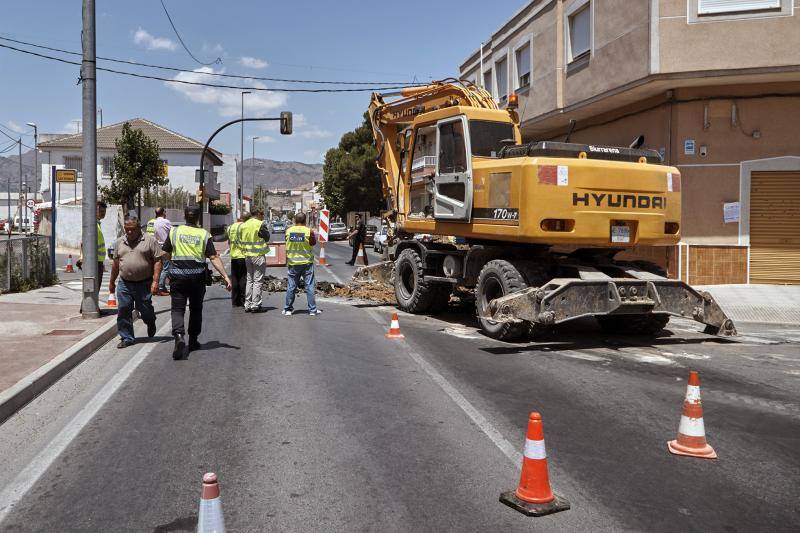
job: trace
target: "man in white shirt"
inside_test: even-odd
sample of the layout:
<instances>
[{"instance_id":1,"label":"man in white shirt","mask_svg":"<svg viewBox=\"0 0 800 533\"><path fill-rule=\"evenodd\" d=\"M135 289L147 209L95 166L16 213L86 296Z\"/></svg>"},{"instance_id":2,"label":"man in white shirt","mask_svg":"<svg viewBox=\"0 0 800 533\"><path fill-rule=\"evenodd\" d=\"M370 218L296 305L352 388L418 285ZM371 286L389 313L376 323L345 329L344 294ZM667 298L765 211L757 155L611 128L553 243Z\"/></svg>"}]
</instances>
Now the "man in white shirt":
<instances>
[{"instance_id":1,"label":"man in white shirt","mask_svg":"<svg viewBox=\"0 0 800 533\"><path fill-rule=\"evenodd\" d=\"M163 245L170 233L172 226L170 220L166 218L166 209L163 207L159 207L155 210L156 218L154 226L154 236L160 247ZM163 296L170 295L166 284L170 261L164 258L162 261L163 266L159 280L158 295Z\"/></svg>"}]
</instances>

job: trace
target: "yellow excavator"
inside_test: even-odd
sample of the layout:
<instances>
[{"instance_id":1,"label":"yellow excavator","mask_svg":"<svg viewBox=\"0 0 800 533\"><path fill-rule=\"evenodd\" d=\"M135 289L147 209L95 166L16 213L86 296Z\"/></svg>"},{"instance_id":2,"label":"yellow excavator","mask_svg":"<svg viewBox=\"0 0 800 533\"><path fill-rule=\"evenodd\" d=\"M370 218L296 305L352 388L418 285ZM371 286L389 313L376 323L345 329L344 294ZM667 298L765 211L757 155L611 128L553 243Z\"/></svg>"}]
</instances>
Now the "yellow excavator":
<instances>
[{"instance_id":1,"label":"yellow excavator","mask_svg":"<svg viewBox=\"0 0 800 533\"><path fill-rule=\"evenodd\" d=\"M486 335L503 340L515 340L548 326L587 316L596 317L604 331L653 335L664 329L671 315L691 318L706 325L706 332L725 336L737 334L734 325L708 293L701 293L679 280L670 280L657 264L617 261L613 257L624 248L674 245L680 240L681 178L678 169L664 165L658 151L641 149L642 138L629 147L621 147L545 141L522 144L515 95L511 96L505 109L500 109L487 91L466 81L446 80L395 92L372 94L369 115L378 152L377 160L392 227L386 253L399 308L415 314L445 310L455 285L474 288L478 318ZM420 234L450 237L431 240L418 238Z\"/></svg>"}]
</instances>

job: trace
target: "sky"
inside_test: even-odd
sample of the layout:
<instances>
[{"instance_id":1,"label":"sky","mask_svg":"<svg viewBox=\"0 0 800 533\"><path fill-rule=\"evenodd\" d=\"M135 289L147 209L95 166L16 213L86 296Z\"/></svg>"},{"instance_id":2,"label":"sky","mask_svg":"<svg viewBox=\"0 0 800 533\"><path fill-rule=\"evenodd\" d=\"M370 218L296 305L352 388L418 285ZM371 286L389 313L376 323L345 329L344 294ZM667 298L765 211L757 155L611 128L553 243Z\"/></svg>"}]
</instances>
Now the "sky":
<instances>
[{"instance_id":1,"label":"sky","mask_svg":"<svg viewBox=\"0 0 800 533\"><path fill-rule=\"evenodd\" d=\"M170 78L273 89L324 86L218 78L209 73L306 80L376 82L375 87L440 79L456 75L459 65L528 0L479 1L475 0L406 0L397 3L349 0L280 2L267 0L163 0L181 37L197 60L206 63L221 59L221 63L204 66L194 61L179 43L159 0L96 0L97 56L182 68L184 72L161 71L99 61L98 65ZM245 158L252 157L252 137L256 136L255 157L321 164L328 149L337 145L342 134L360 125L371 92L317 94L259 91L245 96L245 117L276 116L285 109L294 113L294 135L280 136L275 121L245 125ZM97 106L102 109L105 126L140 116L204 143L218 126L241 115L241 89L222 89L184 85L97 72ZM40 133L76 132L81 118L81 87L77 83L79 67L50 61L0 47L0 123L7 131L30 132L27 122L37 123ZM81 51L81 0L0 0L0 36L77 52ZM218 135L211 146L227 154L240 153L240 127L232 126ZM39 50L37 52L80 61L80 57ZM31 48L0 40L0 44Z\"/></svg>"}]
</instances>

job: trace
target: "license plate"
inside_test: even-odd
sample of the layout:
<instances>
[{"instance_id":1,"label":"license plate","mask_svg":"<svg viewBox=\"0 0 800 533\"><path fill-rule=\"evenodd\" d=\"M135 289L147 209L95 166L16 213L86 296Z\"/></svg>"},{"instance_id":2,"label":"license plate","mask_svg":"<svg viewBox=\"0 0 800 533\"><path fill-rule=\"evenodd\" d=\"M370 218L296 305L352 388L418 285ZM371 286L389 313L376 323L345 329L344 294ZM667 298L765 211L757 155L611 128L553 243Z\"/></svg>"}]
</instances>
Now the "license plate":
<instances>
[{"instance_id":1,"label":"license plate","mask_svg":"<svg viewBox=\"0 0 800 533\"><path fill-rule=\"evenodd\" d=\"M630 243L630 228L627 226L611 226L611 243Z\"/></svg>"}]
</instances>

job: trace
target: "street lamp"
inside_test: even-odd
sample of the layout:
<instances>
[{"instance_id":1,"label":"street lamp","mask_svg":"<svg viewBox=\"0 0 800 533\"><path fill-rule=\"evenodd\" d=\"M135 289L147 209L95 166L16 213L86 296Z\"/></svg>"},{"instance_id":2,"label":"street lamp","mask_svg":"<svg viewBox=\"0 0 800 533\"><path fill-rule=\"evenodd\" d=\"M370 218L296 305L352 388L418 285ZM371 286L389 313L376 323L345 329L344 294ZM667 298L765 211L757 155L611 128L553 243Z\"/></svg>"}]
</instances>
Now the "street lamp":
<instances>
[{"instance_id":1,"label":"street lamp","mask_svg":"<svg viewBox=\"0 0 800 533\"><path fill-rule=\"evenodd\" d=\"M244 182L244 149L243 145L244 133L244 120L241 123L241 143L240 147L241 161L241 170L239 178L237 180L237 205L240 213L242 209L242 205ZM241 91L241 118L244 119L244 96L247 94L252 94L252 91Z\"/></svg>"},{"instance_id":2,"label":"street lamp","mask_svg":"<svg viewBox=\"0 0 800 533\"><path fill-rule=\"evenodd\" d=\"M34 129L34 156L35 160L34 165L34 201L36 198L36 192L40 189L39 180L39 174L40 170L38 166L38 129L36 124L32 122L25 123Z\"/></svg>"},{"instance_id":3,"label":"street lamp","mask_svg":"<svg viewBox=\"0 0 800 533\"><path fill-rule=\"evenodd\" d=\"M252 139L253 146L252 150L253 170L253 182L252 180L253 188L253 198L255 195L255 183L256 179L255 160L255 141L261 137L259 136L253 136Z\"/></svg>"}]
</instances>

